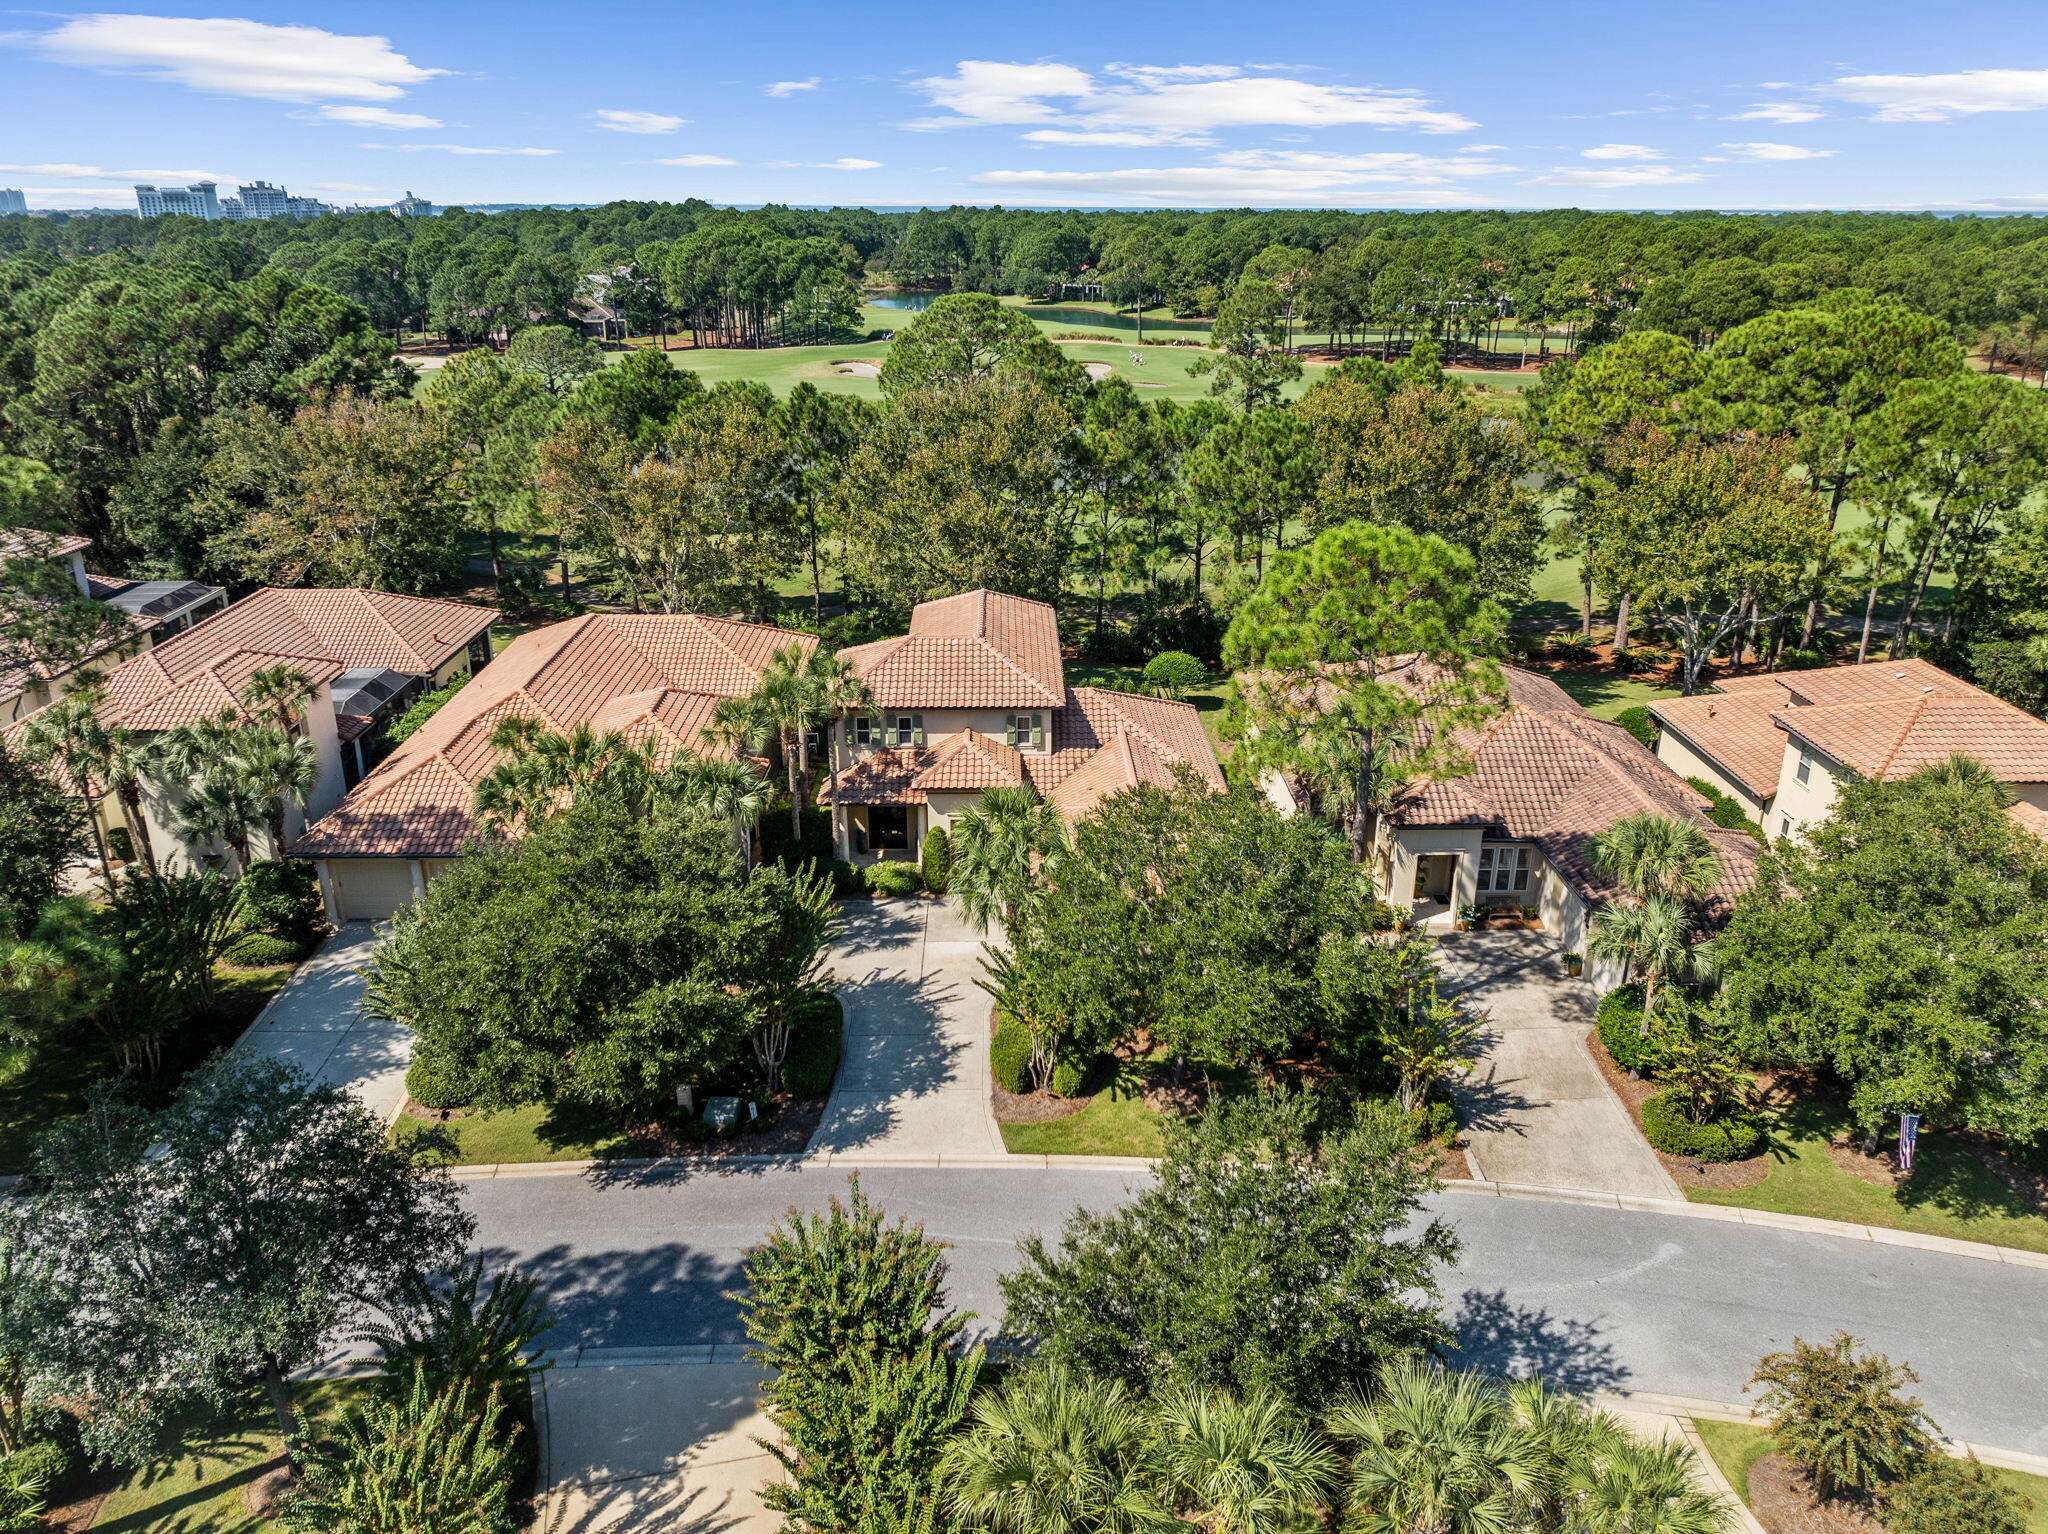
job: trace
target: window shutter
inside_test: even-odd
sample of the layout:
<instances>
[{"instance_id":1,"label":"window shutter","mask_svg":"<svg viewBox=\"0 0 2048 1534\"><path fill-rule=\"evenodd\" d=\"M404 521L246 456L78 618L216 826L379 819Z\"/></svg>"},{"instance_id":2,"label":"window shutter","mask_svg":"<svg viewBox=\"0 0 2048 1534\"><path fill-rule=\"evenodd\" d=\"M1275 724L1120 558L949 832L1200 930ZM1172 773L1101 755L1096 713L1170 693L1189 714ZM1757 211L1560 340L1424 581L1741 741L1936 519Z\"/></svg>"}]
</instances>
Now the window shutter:
<instances>
[{"instance_id":1,"label":"window shutter","mask_svg":"<svg viewBox=\"0 0 2048 1534\"><path fill-rule=\"evenodd\" d=\"M921 714L911 716L912 726L913 744L920 747L926 744L924 722Z\"/></svg>"},{"instance_id":2,"label":"window shutter","mask_svg":"<svg viewBox=\"0 0 2048 1534\"><path fill-rule=\"evenodd\" d=\"M1029 748L1035 751L1042 749L1042 741L1043 715L1032 714L1029 718Z\"/></svg>"}]
</instances>

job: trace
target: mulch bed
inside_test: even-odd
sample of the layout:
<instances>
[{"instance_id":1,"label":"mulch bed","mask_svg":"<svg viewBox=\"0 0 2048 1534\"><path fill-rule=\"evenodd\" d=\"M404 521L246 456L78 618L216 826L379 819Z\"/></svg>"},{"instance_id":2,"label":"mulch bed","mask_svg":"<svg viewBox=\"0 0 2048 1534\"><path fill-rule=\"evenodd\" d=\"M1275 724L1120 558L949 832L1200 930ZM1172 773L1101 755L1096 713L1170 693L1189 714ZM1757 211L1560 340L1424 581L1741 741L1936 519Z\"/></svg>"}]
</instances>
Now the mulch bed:
<instances>
[{"instance_id":1,"label":"mulch bed","mask_svg":"<svg viewBox=\"0 0 2048 1534\"><path fill-rule=\"evenodd\" d=\"M67 1499L47 1507L42 1515L42 1523L52 1531L62 1531L66 1534L84 1534L97 1520L103 1504L122 1478L123 1472L114 1467L67 1475L56 1491Z\"/></svg>"},{"instance_id":2,"label":"mulch bed","mask_svg":"<svg viewBox=\"0 0 2048 1534\"><path fill-rule=\"evenodd\" d=\"M1780 1454L1768 1454L1756 1461L1749 1472L1748 1499L1751 1511L1769 1534L1884 1534L1883 1526L1865 1507L1848 1502L1819 1500L1804 1470Z\"/></svg>"},{"instance_id":3,"label":"mulch bed","mask_svg":"<svg viewBox=\"0 0 2048 1534\"><path fill-rule=\"evenodd\" d=\"M1078 1114L1089 1106L1093 1096L1061 1098L1047 1092L1014 1094L991 1082L991 1103L998 1123L1027 1124L1051 1122Z\"/></svg>"},{"instance_id":4,"label":"mulch bed","mask_svg":"<svg viewBox=\"0 0 2048 1534\"><path fill-rule=\"evenodd\" d=\"M1718 1163L1696 1163L1689 1158L1671 1156L1649 1147L1679 1187L1733 1192L1760 1184L1771 1170L1772 1160L1767 1149L1742 1160ZM1622 1101L1640 1134L1642 1103L1659 1089L1657 1082L1632 1077L1615 1063L1599 1038L1597 1029L1588 1029L1585 1046L1604 1078Z\"/></svg>"}]
</instances>

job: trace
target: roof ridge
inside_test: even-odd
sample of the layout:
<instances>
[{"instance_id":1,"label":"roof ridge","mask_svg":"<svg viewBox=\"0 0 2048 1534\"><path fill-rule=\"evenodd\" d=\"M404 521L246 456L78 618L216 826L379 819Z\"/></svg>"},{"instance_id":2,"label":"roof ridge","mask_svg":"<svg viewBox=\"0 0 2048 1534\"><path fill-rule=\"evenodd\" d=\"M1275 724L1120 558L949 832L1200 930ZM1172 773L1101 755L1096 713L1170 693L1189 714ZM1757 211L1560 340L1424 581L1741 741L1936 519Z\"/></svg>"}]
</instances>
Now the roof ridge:
<instances>
[{"instance_id":1,"label":"roof ridge","mask_svg":"<svg viewBox=\"0 0 2048 1534\"><path fill-rule=\"evenodd\" d=\"M403 636L372 598L384 594L365 588L348 588L350 593L360 598L363 606L389 633L401 650L411 655L415 662L424 662L425 658L419 649Z\"/></svg>"},{"instance_id":2,"label":"roof ridge","mask_svg":"<svg viewBox=\"0 0 2048 1534\"><path fill-rule=\"evenodd\" d=\"M1149 746L1165 756L1179 755L1175 747L1148 729L1144 724L1119 708L1117 714L1120 725L1139 734ZM1111 699L1135 698L1146 702L1186 708L1191 714L1196 712L1192 705L1180 700L1161 699L1146 695L1092 687L1068 687L1069 693L1090 692ZM1193 721L1199 727L1199 719Z\"/></svg>"}]
</instances>

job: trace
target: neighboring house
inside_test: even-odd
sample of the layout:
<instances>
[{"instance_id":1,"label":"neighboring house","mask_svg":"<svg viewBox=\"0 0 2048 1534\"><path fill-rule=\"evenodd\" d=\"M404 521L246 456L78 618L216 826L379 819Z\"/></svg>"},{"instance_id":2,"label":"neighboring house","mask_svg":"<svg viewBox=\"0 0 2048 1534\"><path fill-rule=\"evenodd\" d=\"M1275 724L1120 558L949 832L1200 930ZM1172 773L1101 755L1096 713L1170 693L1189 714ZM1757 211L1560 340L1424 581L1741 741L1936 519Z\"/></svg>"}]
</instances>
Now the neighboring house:
<instances>
[{"instance_id":1,"label":"neighboring house","mask_svg":"<svg viewBox=\"0 0 2048 1534\"><path fill-rule=\"evenodd\" d=\"M2013 790L2021 804L2048 812L2048 724L1922 660L1910 659L1723 679L1714 692L1648 705L1662 729L1657 756L1679 773L1707 781L1732 796L1771 838L1800 834L1827 817L1843 780L1855 778L1895 779L1962 753L1984 763Z\"/></svg>"},{"instance_id":2,"label":"neighboring house","mask_svg":"<svg viewBox=\"0 0 2048 1534\"><path fill-rule=\"evenodd\" d=\"M263 589L108 672L100 718L108 726L149 735L242 709L237 696L252 674L281 664L290 665L318 687L301 719L319 765L305 809L310 820L338 803L349 783L348 766L364 740L423 688L442 686L486 662L494 610L477 605L354 589ZM170 785L152 784L143 799L144 823L159 861L174 872L195 866L193 858L172 826L177 793ZM374 701L350 680L370 673L401 679ZM118 806L103 801L99 813L108 830L122 826ZM300 830L295 810L287 816L287 837ZM267 844L267 833L256 831L257 845Z\"/></svg>"},{"instance_id":3,"label":"neighboring house","mask_svg":"<svg viewBox=\"0 0 2048 1534\"><path fill-rule=\"evenodd\" d=\"M1722 876L1705 904L1709 923L1723 919L1734 896L1753 881L1758 847L1749 834L1717 828L1707 820L1708 801L1620 726L1596 719L1547 677L1503 666L1508 703L1496 716L1456 737L1471 762L1467 773L1418 779L1400 791L1378 822L1373 849L1376 882L1383 898L1431 928L1448 926L1462 906L1533 907L1566 950L1584 952L1592 912L1618 892L1593 863L1592 838L1627 816L1648 811L1699 826L1721 860ZM1264 787L1284 811L1306 807L1300 785L1275 776ZM1603 986L1619 979L1603 972L1593 976ZM1419 669L1413 683L1427 682Z\"/></svg>"},{"instance_id":4,"label":"neighboring house","mask_svg":"<svg viewBox=\"0 0 2048 1534\"><path fill-rule=\"evenodd\" d=\"M1054 610L1043 603L978 589L915 607L907 634L840 651L873 694L875 714L842 720L830 740L834 773L819 802L837 795L835 837L840 856L856 862L917 857L927 831L945 826L986 787L1029 785L1071 822L1113 793L1140 783L1170 786L1187 769L1220 791L1224 782L1214 749L1191 704L1066 684Z\"/></svg>"},{"instance_id":5,"label":"neighboring house","mask_svg":"<svg viewBox=\"0 0 2048 1534\"><path fill-rule=\"evenodd\" d=\"M147 645L163 643L227 604L224 590L195 581L134 581L86 571L84 554L93 541L82 536L46 534L24 529L0 529L0 561L41 558L64 564L80 594L126 614L132 632L102 642L73 665L62 668L37 663L24 674L13 670L0 677L0 728L18 722Z\"/></svg>"},{"instance_id":6,"label":"neighboring house","mask_svg":"<svg viewBox=\"0 0 2048 1534\"><path fill-rule=\"evenodd\" d=\"M618 732L637 744L654 742L662 753L707 749L702 734L717 700L752 693L778 649L816 646L814 637L764 625L691 615L592 614L525 633L365 777L353 791L291 846L292 856L314 859L330 916L337 921L386 918L416 898L477 833L471 807L475 787L500 760L489 740L499 721L514 715L539 720L561 732L582 724L599 733Z\"/></svg>"}]
</instances>

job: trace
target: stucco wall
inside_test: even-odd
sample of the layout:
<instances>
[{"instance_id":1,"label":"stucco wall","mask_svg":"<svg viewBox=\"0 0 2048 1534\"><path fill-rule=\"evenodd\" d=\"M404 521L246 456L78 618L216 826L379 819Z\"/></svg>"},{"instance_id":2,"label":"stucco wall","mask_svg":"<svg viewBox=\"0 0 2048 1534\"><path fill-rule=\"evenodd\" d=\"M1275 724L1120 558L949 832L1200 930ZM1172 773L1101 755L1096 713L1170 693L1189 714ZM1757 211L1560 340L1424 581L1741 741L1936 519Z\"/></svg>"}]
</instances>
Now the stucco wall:
<instances>
[{"instance_id":1,"label":"stucco wall","mask_svg":"<svg viewBox=\"0 0 2048 1534\"><path fill-rule=\"evenodd\" d=\"M1661 731L1656 752L1659 759L1682 777L1699 778L1715 785L1737 802L1752 821L1762 825L1770 806L1769 799L1760 799L1746 787L1699 752L1685 739L1667 726L1660 726Z\"/></svg>"},{"instance_id":2,"label":"stucco wall","mask_svg":"<svg viewBox=\"0 0 2048 1534\"><path fill-rule=\"evenodd\" d=\"M1785 834L1798 835L1827 818L1838 794L1840 780L1849 774L1843 765L1795 737L1790 740L1765 829L1767 837L1774 840ZM1802 784L1797 778L1802 746L1810 762L1808 781Z\"/></svg>"}]
</instances>

